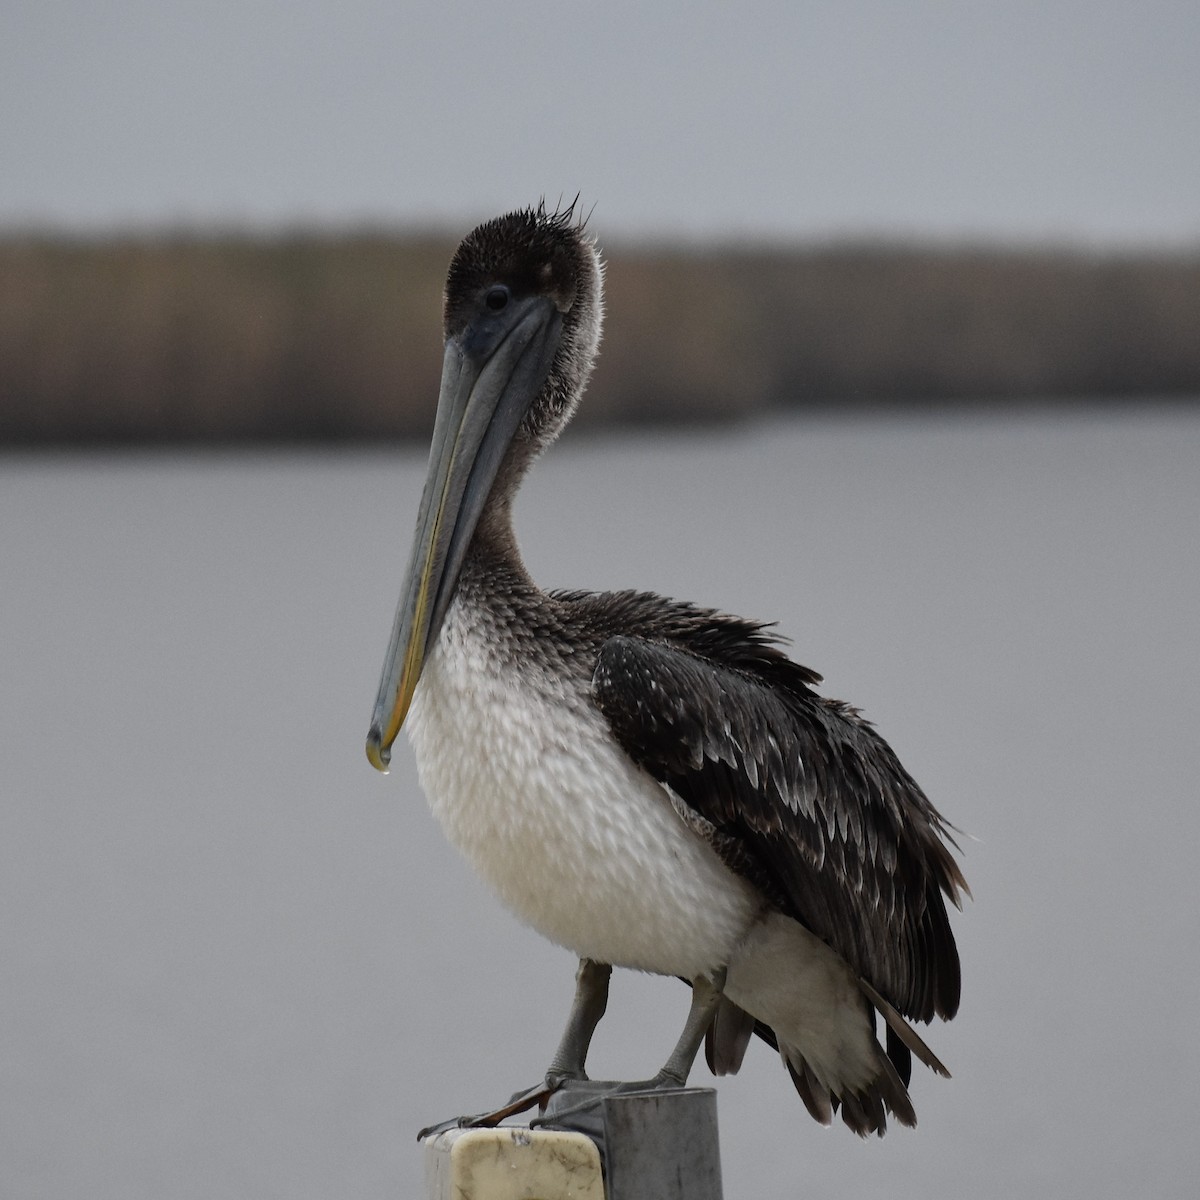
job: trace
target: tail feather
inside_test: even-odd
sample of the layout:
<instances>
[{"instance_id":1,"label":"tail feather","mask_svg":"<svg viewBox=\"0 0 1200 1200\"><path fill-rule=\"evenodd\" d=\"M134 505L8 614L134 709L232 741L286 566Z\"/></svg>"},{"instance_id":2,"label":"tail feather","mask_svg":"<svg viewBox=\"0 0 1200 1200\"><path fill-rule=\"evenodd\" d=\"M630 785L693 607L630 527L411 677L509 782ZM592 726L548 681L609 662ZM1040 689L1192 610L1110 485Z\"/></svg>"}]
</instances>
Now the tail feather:
<instances>
[{"instance_id":1,"label":"tail feather","mask_svg":"<svg viewBox=\"0 0 1200 1200\"><path fill-rule=\"evenodd\" d=\"M831 1124L833 1115L840 1112L843 1122L856 1134L864 1138L873 1133L882 1137L886 1130L889 1112L902 1126L915 1127L917 1120L914 1108L905 1086L891 1061L877 1045L878 1074L864 1087L857 1089L845 1088L840 1093L821 1081L811 1067L793 1047L784 1047L781 1056L798 1094L812 1117L824 1126Z\"/></svg>"},{"instance_id":2,"label":"tail feather","mask_svg":"<svg viewBox=\"0 0 1200 1200\"><path fill-rule=\"evenodd\" d=\"M875 1082L888 1109L900 1124L910 1128L916 1127L917 1121L916 1113L907 1090L907 1080L897 1069L889 1054L881 1053L879 1056L881 1068L881 1077ZM882 1126L879 1131L881 1136L883 1131Z\"/></svg>"},{"instance_id":3,"label":"tail feather","mask_svg":"<svg viewBox=\"0 0 1200 1200\"><path fill-rule=\"evenodd\" d=\"M840 1098L842 1119L851 1130L863 1138L876 1130L882 1135L887 1121L882 1112L882 1104L879 1105L880 1111L876 1117L869 1093L856 1094L848 1091Z\"/></svg>"},{"instance_id":4,"label":"tail feather","mask_svg":"<svg viewBox=\"0 0 1200 1200\"><path fill-rule=\"evenodd\" d=\"M928 1067L944 1077L950 1078L950 1072L905 1019L872 985L860 978L857 982L864 994L884 1017L890 1031L895 1033L897 1038Z\"/></svg>"},{"instance_id":5,"label":"tail feather","mask_svg":"<svg viewBox=\"0 0 1200 1200\"><path fill-rule=\"evenodd\" d=\"M726 997L722 996L705 1036L705 1054L708 1065L713 1074L719 1076L734 1074L739 1070L756 1025L755 1018Z\"/></svg>"},{"instance_id":6,"label":"tail feather","mask_svg":"<svg viewBox=\"0 0 1200 1200\"><path fill-rule=\"evenodd\" d=\"M914 1056L938 1074L950 1073L896 1008L873 985L862 979L830 948L800 924L780 913L771 913L750 930L727 969L724 1004L718 1011L707 1039L709 1062L716 1068L739 1064L752 1031L775 1043L795 1087L809 1114L821 1124L830 1124L835 1113L859 1136L884 1133L889 1115L900 1125L915 1126L917 1118L907 1088ZM886 1024L886 1052L878 1035L878 1015Z\"/></svg>"},{"instance_id":7,"label":"tail feather","mask_svg":"<svg viewBox=\"0 0 1200 1200\"><path fill-rule=\"evenodd\" d=\"M910 1050L891 1027L886 1026L886 1054L902 1083L907 1087L911 1079L912 1057Z\"/></svg>"},{"instance_id":8,"label":"tail feather","mask_svg":"<svg viewBox=\"0 0 1200 1200\"><path fill-rule=\"evenodd\" d=\"M819 1082L806 1062L796 1054L796 1063L786 1049L781 1049L782 1060L790 1075L796 1090L810 1115L820 1124L827 1126L831 1125L834 1108L832 1099L828 1089Z\"/></svg>"}]
</instances>

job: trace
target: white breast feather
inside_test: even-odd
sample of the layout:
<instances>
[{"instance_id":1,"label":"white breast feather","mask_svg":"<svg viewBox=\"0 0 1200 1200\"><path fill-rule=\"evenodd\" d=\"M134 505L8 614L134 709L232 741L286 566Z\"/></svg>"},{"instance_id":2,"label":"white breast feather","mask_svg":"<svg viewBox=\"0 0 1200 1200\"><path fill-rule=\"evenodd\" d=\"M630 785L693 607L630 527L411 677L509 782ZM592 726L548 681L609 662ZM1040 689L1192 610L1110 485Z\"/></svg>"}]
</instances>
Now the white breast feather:
<instances>
[{"instance_id":1,"label":"white breast feather","mask_svg":"<svg viewBox=\"0 0 1200 1200\"><path fill-rule=\"evenodd\" d=\"M551 672L531 665L515 670L456 601L424 669L407 723L420 777L433 812L448 836L513 912L546 937L584 956L608 963L691 978L726 963L762 905L756 891L726 868L713 851L681 822L663 788L626 756L587 697Z\"/></svg>"}]
</instances>

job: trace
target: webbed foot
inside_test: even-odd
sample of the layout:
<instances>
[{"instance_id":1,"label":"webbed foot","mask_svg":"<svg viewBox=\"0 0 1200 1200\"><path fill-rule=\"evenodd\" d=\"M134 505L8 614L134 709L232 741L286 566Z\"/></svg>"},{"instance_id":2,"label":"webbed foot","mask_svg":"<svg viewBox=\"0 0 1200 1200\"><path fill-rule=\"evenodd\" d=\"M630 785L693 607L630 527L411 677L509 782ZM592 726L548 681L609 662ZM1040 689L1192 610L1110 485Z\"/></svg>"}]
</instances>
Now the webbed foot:
<instances>
[{"instance_id":1,"label":"webbed foot","mask_svg":"<svg viewBox=\"0 0 1200 1200\"><path fill-rule=\"evenodd\" d=\"M588 1133L592 1132L590 1119L579 1121L581 1115L596 1112L606 1097L651 1091L680 1090L687 1086L686 1080L680 1079L664 1070L648 1080L628 1081L572 1081L561 1099L563 1103L560 1107L552 1101L546 1105L543 1114L530 1121L530 1127L565 1127Z\"/></svg>"},{"instance_id":2,"label":"webbed foot","mask_svg":"<svg viewBox=\"0 0 1200 1200\"><path fill-rule=\"evenodd\" d=\"M496 1109L478 1114L461 1116L443 1121L422 1129L417 1136L418 1142L457 1128L488 1128L496 1126L506 1119L536 1107L544 1109L548 1100L566 1081L565 1076L549 1075L541 1083L531 1088L514 1093L509 1102Z\"/></svg>"}]
</instances>

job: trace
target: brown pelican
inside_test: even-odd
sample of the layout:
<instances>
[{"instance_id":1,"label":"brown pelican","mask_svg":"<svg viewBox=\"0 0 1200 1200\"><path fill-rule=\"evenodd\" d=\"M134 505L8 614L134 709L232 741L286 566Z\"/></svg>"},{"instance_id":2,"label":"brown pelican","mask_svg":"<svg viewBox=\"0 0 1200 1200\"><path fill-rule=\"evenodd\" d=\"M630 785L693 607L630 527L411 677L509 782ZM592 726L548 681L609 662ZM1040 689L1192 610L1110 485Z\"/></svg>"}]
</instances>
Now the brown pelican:
<instances>
[{"instance_id":1,"label":"brown pelican","mask_svg":"<svg viewBox=\"0 0 1200 1200\"><path fill-rule=\"evenodd\" d=\"M776 1047L809 1113L826 1125L838 1109L851 1130L884 1133L887 1112L908 1126L917 1119L907 1090L912 1054L941 1075L947 1071L908 1022L953 1017L959 1004L961 968L943 897L957 904L966 884L950 852L950 828L884 741L854 708L815 693L820 675L789 660L761 624L645 593L543 592L527 574L514 537L511 509L521 478L573 415L590 373L600 337L602 268L596 246L570 211L550 214L541 206L488 221L466 236L450 263L444 301L445 357L427 480L367 746L370 762L383 771L406 716L423 789L447 834L516 916L579 957L575 1002L543 1084L481 1120L496 1120L585 1075L587 1047L605 1006L612 965L679 977L691 983L691 1004L680 1039L657 1076L629 1087L683 1087L702 1042L715 1074L737 1071L753 1032ZM883 1018L885 1045L877 1040L876 1013Z\"/></svg>"}]
</instances>

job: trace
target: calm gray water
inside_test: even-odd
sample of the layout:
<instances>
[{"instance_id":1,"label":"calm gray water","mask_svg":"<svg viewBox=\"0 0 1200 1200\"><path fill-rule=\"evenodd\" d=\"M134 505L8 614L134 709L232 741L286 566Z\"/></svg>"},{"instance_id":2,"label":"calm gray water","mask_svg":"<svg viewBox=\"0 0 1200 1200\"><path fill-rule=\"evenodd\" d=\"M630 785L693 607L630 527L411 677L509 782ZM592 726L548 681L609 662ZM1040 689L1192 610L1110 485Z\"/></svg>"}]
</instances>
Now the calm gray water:
<instances>
[{"instance_id":1,"label":"calm gray water","mask_svg":"<svg viewBox=\"0 0 1200 1200\"><path fill-rule=\"evenodd\" d=\"M432 825L403 749L389 779L371 771L361 750L425 464L419 453L171 458L8 458L2 465L0 700L0 1197L406 1199L420 1196L419 1125L494 1103L544 1070L571 995L573 962L496 908ZM800 660L826 673L827 691L865 707L943 811L969 834L964 862L976 899L957 922L966 975L962 1015L927 1035L955 1079L918 1074L912 1090L922 1126L870 1143L812 1124L773 1055L756 1046L742 1075L719 1083L728 1197L1191 1197L1200 1174L1200 1046L1191 1024L1200 977L1199 780L1200 776L1200 415L1150 413L774 423L739 432L569 439L541 464L521 501L520 526L529 564L547 586L645 586L780 622ZM680 1027L687 995L672 981L621 975L592 1057L597 1075L645 1075L658 1066Z\"/></svg>"}]
</instances>

